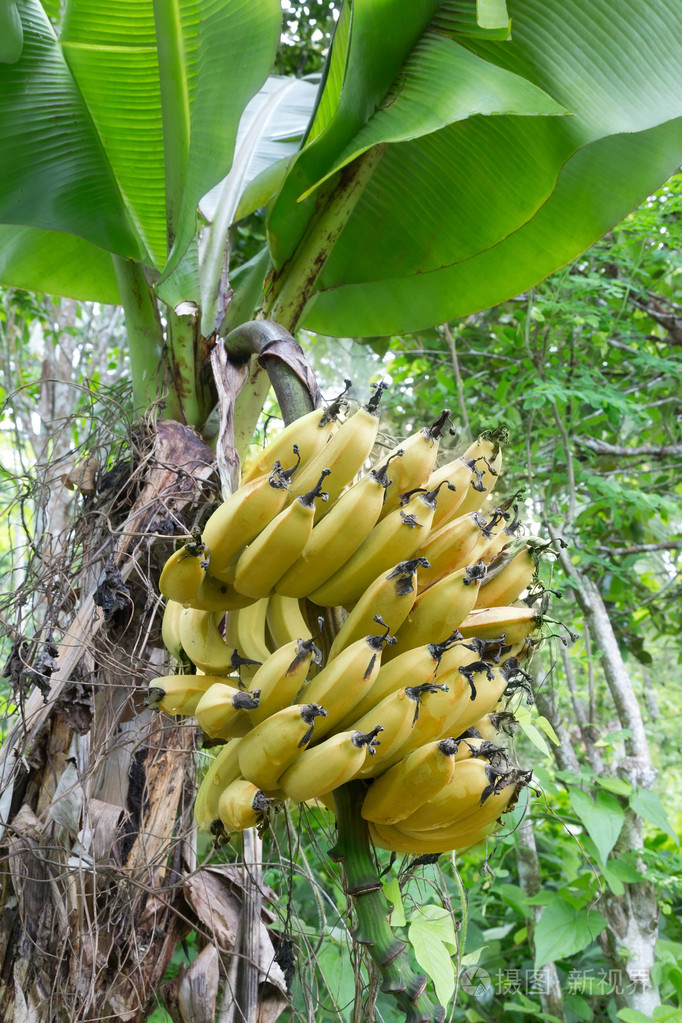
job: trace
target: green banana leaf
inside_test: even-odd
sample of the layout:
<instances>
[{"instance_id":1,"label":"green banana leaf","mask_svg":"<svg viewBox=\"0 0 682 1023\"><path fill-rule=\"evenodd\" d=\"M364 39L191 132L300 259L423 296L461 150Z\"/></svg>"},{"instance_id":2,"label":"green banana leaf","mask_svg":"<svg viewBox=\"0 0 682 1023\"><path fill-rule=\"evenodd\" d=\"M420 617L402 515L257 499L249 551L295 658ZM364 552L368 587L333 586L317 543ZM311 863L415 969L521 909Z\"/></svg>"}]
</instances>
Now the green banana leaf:
<instances>
[{"instance_id":1,"label":"green banana leaf","mask_svg":"<svg viewBox=\"0 0 682 1023\"><path fill-rule=\"evenodd\" d=\"M86 267L94 247L142 261L156 272L168 274L178 265L195 234L197 201L229 171L241 112L268 75L278 40L281 12L277 0L202 0L119 0L113 5L94 0L68 0L58 39L39 0L18 0L23 29L23 50L15 64L0 64L0 136L4 140L0 174L0 223L29 229L38 260L49 251L54 265L67 255L75 266L79 247L88 289L95 283ZM40 287L69 294L85 290L77 280L64 292L64 275L57 266ZM107 300L116 285L112 269L88 297ZM3 280L20 285L18 270L6 257Z\"/></svg>"},{"instance_id":2,"label":"green banana leaf","mask_svg":"<svg viewBox=\"0 0 682 1023\"><path fill-rule=\"evenodd\" d=\"M346 92L346 81L334 87L339 101L327 124L300 154L273 205L268 223L270 244L277 267L288 258L338 169L359 153L386 141L389 145L325 265L301 323L315 332L343 336L368 336L410 332L487 307L524 290L583 251L676 169L682 159L682 7L673 0L597 0L587 5L578 0L508 0L512 31L508 41L462 30L462 0L444 0L410 49L385 103L377 102L361 124L356 106L355 130L341 144L332 131ZM330 65L352 67L354 50L362 54L373 42L358 14L363 0L357 0L346 34L333 41L345 47L344 60L332 53Z\"/></svg>"}]
</instances>

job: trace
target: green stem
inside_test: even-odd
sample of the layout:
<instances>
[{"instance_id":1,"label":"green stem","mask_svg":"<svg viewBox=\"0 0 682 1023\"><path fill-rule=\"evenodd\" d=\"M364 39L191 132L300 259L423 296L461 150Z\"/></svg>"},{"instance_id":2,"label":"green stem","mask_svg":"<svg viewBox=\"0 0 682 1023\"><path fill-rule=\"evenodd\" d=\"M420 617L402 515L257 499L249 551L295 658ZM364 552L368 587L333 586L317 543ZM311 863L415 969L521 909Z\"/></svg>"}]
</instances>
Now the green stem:
<instances>
[{"instance_id":1,"label":"green stem","mask_svg":"<svg viewBox=\"0 0 682 1023\"><path fill-rule=\"evenodd\" d=\"M151 288L146 281L141 264L112 253L113 262L125 315L132 375L135 413L140 415L160 396L159 371L164 345L164 338L156 301ZM181 418L179 404L176 396L167 402L165 418Z\"/></svg>"},{"instance_id":2,"label":"green stem","mask_svg":"<svg viewBox=\"0 0 682 1023\"><path fill-rule=\"evenodd\" d=\"M205 346L202 341L199 326L200 310L192 303L182 303L187 310L179 313L167 307L165 313L167 321L167 352L170 374L169 386L176 396L180 409L179 418L185 423L198 429L204 424L214 402L214 397L211 392L207 370Z\"/></svg>"},{"instance_id":3,"label":"green stem","mask_svg":"<svg viewBox=\"0 0 682 1023\"><path fill-rule=\"evenodd\" d=\"M293 332L302 316L306 304L326 261L383 155L387 144L380 144L366 151L343 170L338 186L330 194L328 200L319 213L313 217L303 238L291 260L285 263L275 278L264 309L265 315L283 325Z\"/></svg>"},{"instance_id":4,"label":"green stem","mask_svg":"<svg viewBox=\"0 0 682 1023\"><path fill-rule=\"evenodd\" d=\"M343 862L346 880L346 893L353 898L357 922L353 937L355 941L366 946L382 977L381 991L394 997L399 1007L405 1014L406 1023L441 1023L445 1015L444 1007L433 1003L425 992L427 977L413 973L407 943L395 938L388 922L391 906L383 892L372 852L367 824L359 812L366 788L362 782L352 782L334 791L335 797L338 840L330 855L332 859Z\"/></svg>"},{"instance_id":5,"label":"green stem","mask_svg":"<svg viewBox=\"0 0 682 1023\"><path fill-rule=\"evenodd\" d=\"M268 347L275 342L295 346L295 360L303 363L304 359L299 345L287 330L279 324L266 320L258 320L245 323L236 328L225 337L225 346L230 357L234 359L251 357L254 353L263 361L277 398L286 425L315 408L315 402L309 388L288 362L282 357L266 357Z\"/></svg>"}]
</instances>

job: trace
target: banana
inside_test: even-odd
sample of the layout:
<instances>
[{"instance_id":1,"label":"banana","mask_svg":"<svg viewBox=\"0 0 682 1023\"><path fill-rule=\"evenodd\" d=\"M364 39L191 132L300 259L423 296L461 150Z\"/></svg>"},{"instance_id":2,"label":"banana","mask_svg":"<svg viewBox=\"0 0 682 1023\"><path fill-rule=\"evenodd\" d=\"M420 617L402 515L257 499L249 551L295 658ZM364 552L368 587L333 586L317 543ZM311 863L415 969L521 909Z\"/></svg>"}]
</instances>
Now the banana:
<instances>
[{"instance_id":1,"label":"banana","mask_svg":"<svg viewBox=\"0 0 682 1023\"><path fill-rule=\"evenodd\" d=\"M379 424L379 412L378 407L383 391L388 386L380 381L368 403L357 410L354 415L347 418L325 447L311 460L299 474L291 491L292 497L301 497L312 487L324 467L329 468L332 472L328 487L329 499L326 510L330 510L336 500L362 467L374 446ZM321 506L315 512L316 519L321 519L326 512Z\"/></svg>"},{"instance_id":2,"label":"banana","mask_svg":"<svg viewBox=\"0 0 682 1023\"><path fill-rule=\"evenodd\" d=\"M247 711L251 711L258 707L259 695L258 691L245 692L221 680L213 683L203 694L197 704L194 713L201 728L210 738L230 739L243 736L252 728L252 722Z\"/></svg>"},{"instance_id":3,"label":"banana","mask_svg":"<svg viewBox=\"0 0 682 1023\"><path fill-rule=\"evenodd\" d=\"M208 519L203 530L202 539L208 550L210 572L217 580L233 584L236 559L245 546L252 541L283 508L287 500L290 476L294 469L285 471L277 461L269 474L265 474L238 488Z\"/></svg>"},{"instance_id":4,"label":"banana","mask_svg":"<svg viewBox=\"0 0 682 1023\"><path fill-rule=\"evenodd\" d=\"M489 607L509 605L525 591L537 574L537 555L529 543L520 540L513 541L503 548L488 564L488 572L481 584L475 607Z\"/></svg>"},{"instance_id":5,"label":"banana","mask_svg":"<svg viewBox=\"0 0 682 1023\"><path fill-rule=\"evenodd\" d=\"M193 715L201 698L208 688L217 681L225 681L222 677L208 675L179 674L162 676L149 683L148 690L148 702L171 715Z\"/></svg>"},{"instance_id":6,"label":"banana","mask_svg":"<svg viewBox=\"0 0 682 1023\"><path fill-rule=\"evenodd\" d=\"M238 756L238 750L241 739L237 738L231 740L219 749L218 753L212 760L199 786L194 805L194 817L199 829L219 835L223 831L218 811L218 801L224 788L240 776Z\"/></svg>"},{"instance_id":7,"label":"banana","mask_svg":"<svg viewBox=\"0 0 682 1023\"><path fill-rule=\"evenodd\" d=\"M259 706L250 710L251 723L258 724L272 714L292 704L297 694L305 682L311 663L321 663L321 653L311 639L306 640L296 639L279 648L264 661L251 680L250 691L259 691Z\"/></svg>"},{"instance_id":8,"label":"banana","mask_svg":"<svg viewBox=\"0 0 682 1023\"><path fill-rule=\"evenodd\" d=\"M178 633L181 645L186 654L195 666L208 674L225 675L232 673L232 649L227 646L219 630L219 625L225 615L221 612L211 612L191 608L184 609L179 617Z\"/></svg>"},{"instance_id":9,"label":"banana","mask_svg":"<svg viewBox=\"0 0 682 1023\"><path fill-rule=\"evenodd\" d=\"M182 604L176 601L168 600L163 613L161 629L162 639L164 645L173 658L179 661L182 660L183 651L179 633L179 624L180 616L184 609Z\"/></svg>"},{"instance_id":10,"label":"banana","mask_svg":"<svg viewBox=\"0 0 682 1023\"><path fill-rule=\"evenodd\" d=\"M332 735L317 745L308 747L280 777L279 786L287 797L297 802L301 802L321 796L346 783L355 777L369 755L373 756L379 730L378 726L371 732L346 731Z\"/></svg>"},{"instance_id":11,"label":"banana","mask_svg":"<svg viewBox=\"0 0 682 1023\"><path fill-rule=\"evenodd\" d=\"M482 561L446 576L419 595L407 617L396 633L396 650L404 651L428 643L440 643L450 636L474 607L481 582L486 573L486 568Z\"/></svg>"},{"instance_id":12,"label":"banana","mask_svg":"<svg viewBox=\"0 0 682 1023\"><path fill-rule=\"evenodd\" d=\"M249 661L254 666L251 671L249 664L242 667L246 677L250 677L255 671L255 666L265 662L270 655L266 637L266 627L268 599L260 599L245 608L228 612L225 631L225 644L231 652L236 650L238 658L243 661Z\"/></svg>"},{"instance_id":13,"label":"banana","mask_svg":"<svg viewBox=\"0 0 682 1023\"><path fill-rule=\"evenodd\" d=\"M387 574L383 571L365 590L342 625L334 640L329 653L330 660L337 656L343 649L367 634L377 616L387 621L393 633L397 630L410 612L416 597L416 570L428 564L423 558L418 558L401 562Z\"/></svg>"},{"instance_id":14,"label":"banana","mask_svg":"<svg viewBox=\"0 0 682 1023\"><path fill-rule=\"evenodd\" d=\"M253 597L263 598L269 595L283 574L299 557L312 534L315 511L315 502L317 498L327 499L327 494L321 491L322 483L331 471L324 467L315 486L302 496L299 496L266 526L240 556L236 566L234 582L235 588L240 592Z\"/></svg>"},{"instance_id":15,"label":"banana","mask_svg":"<svg viewBox=\"0 0 682 1023\"><path fill-rule=\"evenodd\" d=\"M407 651L386 663L382 663L373 685L352 712L354 718L360 717L370 711L386 697L406 686L432 682L438 670L443 655L460 634L456 633L440 644L427 644ZM468 651L463 651L463 662L471 656Z\"/></svg>"},{"instance_id":16,"label":"banana","mask_svg":"<svg viewBox=\"0 0 682 1023\"><path fill-rule=\"evenodd\" d=\"M298 639L307 640L312 639L312 634L303 615L299 601L295 598L284 596L276 593L271 595L268 602L266 619L268 631L272 640L273 648L276 649Z\"/></svg>"},{"instance_id":17,"label":"banana","mask_svg":"<svg viewBox=\"0 0 682 1023\"><path fill-rule=\"evenodd\" d=\"M490 431L484 432L464 454L463 459L475 461L465 497L457 509L458 516L479 511L494 487L500 475L502 464L502 454L501 447L509 441L509 430L503 426Z\"/></svg>"},{"instance_id":18,"label":"banana","mask_svg":"<svg viewBox=\"0 0 682 1023\"><path fill-rule=\"evenodd\" d=\"M494 508L494 517L497 521L489 523L487 530L491 535L491 540L483 554L483 559L488 565L507 544L517 539L523 528L519 516L519 507L516 501L520 494L516 494L500 505ZM509 510L510 506L513 510L513 518ZM500 524L504 521L505 525Z\"/></svg>"},{"instance_id":19,"label":"banana","mask_svg":"<svg viewBox=\"0 0 682 1023\"><path fill-rule=\"evenodd\" d=\"M269 807L273 801L269 798L256 786L243 778L236 778L225 787L220 795L218 802L218 815L225 831L229 834L257 826L262 819L263 814Z\"/></svg>"},{"instance_id":20,"label":"banana","mask_svg":"<svg viewBox=\"0 0 682 1023\"><path fill-rule=\"evenodd\" d=\"M208 552L203 543L198 541L194 541L184 545L176 551L167 559L159 579L159 589L162 595L186 607L196 598L208 564Z\"/></svg>"},{"instance_id":21,"label":"banana","mask_svg":"<svg viewBox=\"0 0 682 1023\"><path fill-rule=\"evenodd\" d=\"M508 751L488 739L483 738L475 727L471 727L456 739L457 749L454 758L456 763L473 757L485 760L497 767L502 766L509 767Z\"/></svg>"},{"instance_id":22,"label":"banana","mask_svg":"<svg viewBox=\"0 0 682 1023\"><path fill-rule=\"evenodd\" d=\"M325 667L300 690L296 698L298 702L321 704L327 708L326 718L316 726L315 739L321 738L337 727L340 721L349 716L371 686L379 672L384 644L393 641L388 637L388 629L383 635L368 635L354 642L333 659L328 661ZM372 726L365 728L353 725L353 731L370 731Z\"/></svg>"},{"instance_id":23,"label":"banana","mask_svg":"<svg viewBox=\"0 0 682 1023\"><path fill-rule=\"evenodd\" d=\"M325 447L339 427L338 415L343 402L340 398L323 409L318 408L294 421L277 434L269 444L252 460L248 463L242 473L242 487L263 474L277 461L288 462L294 445L298 447L303 467L309 463L321 449Z\"/></svg>"},{"instance_id":24,"label":"banana","mask_svg":"<svg viewBox=\"0 0 682 1023\"><path fill-rule=\"evenodd\" d=\"M495 640L503 637L507 645L519 644L538 629L542 622L542 616L534 609L525 605L473 609L458 626L459 630L464 638L473 637L489 640Z\"/></svg>"},{"instance_id":25,"label":"banana","mask_svg":"<svg viewBox=\"0 0 682 1023\"><path fill-rule=\"evenodd\" d=\"M275 592L293 597L303 597L320 586L339 569L366 539L379 517L389 481L386 475L388 460L384 465L364 476L339 498L326 516L314 526L309 542L299 557L280 579L275 588ZM400 450L391 457L399 457Z\"/></svg>"},{"instance_id":26,"label":"banana","mask_svg":"<svg viewBox=\"0 0 682 1023\"><path fill-rule=\"evenodd\" d=\"M368 587L379 575L398 563L410 559L424 542L423 537L428 533L437 501L437 492L416 491L410 495L403 495L404 501L403 505L376 524L365 540L340 569L318 588L309 594L309 599L318 604L327 606L344 605L358 601Z\"/></svg>"},{"instance_id":27,"label":"banana","mask_svg":"<svg viewBox=\"0 0 682 1023\"><path fill-rule=\"evenodd\" d=\"M408 817L439 792L443 787L451 782L455 771L455 754L458 746L453 738L448 737L422 746L408 754L404 759L374 779L364 799L361 810L362 816L369 821L391 824Z\"/></svg>"},{"instance_id":28,"label":"banana","mask_svg":"<svg viewBox=\"0 0 682 1023\"><path fill-rule=\"evenodd\" d=\"M427 834L436 828L443 837L448 831L456 841L462 841L461 834L494 825L497 820L515 801L521 788L529 781L531 772L496 767L481 760L471 758L457 763L453 782L446 786L431 800L423 805L413 814L395 825L407 835ZM456 780L473 766L481 767L481 785L470 797L463 794L456 784ZM468 779L462 782L465 789Z\"/></svg>"},{"instance_id":29,"label":"banana","mask_svg":"<svg viewBox=\"0 0 682 1023\"><path fill-rule=\"evenodd\" d=\"M437 456L440 436L450 415L450 410L445 408L437 420L429 427L422 428L395 447L386 457L391 460L400 450L403 456L389 468L388 475L393 488L386 494L386 499L380 518L399 507L402 494L415 488L422 487L434 468Z\"/></svg>"},{"instance_id":30,"label":"banana","mask_svg":"<svg viewBox=\"0 0 682 1023\"><path fill-rule=\"evenodd\" d=\"M201 582L196 596L189 602L189 606L196 609L211 611L219 611L224 614L227 610L235 610L248 606L253 603L253 598L240 594L232 585L213 576L210 572L206 572Z\"/></svg>"},{"instance_id":31,"label":"banana","mask_svg":"<svg viewBox=\"0 0 682 1023\"><path fill-rule=\"evenodd\" d=\"M485 520L477 514L471 514L454 519L428 536L422 544L417 553L429 561L429 566L419 573L419 591L427 589L445 576L479 560L491 540L491 535L488 531Z\"/></svg>"},{"instance_id":32,"label":"banana","mask_svg":"<svg viewBox=\"0 0 682 1023\"><path fill-rule=\"evenodd\" d=\"M242 776L267 793L278 790L281 776L300 754L301 750L308 746L313 736L316 719L326 715L326 710L315 704L301 705L297 704L280 710L256 726L241 740L239 750L239 764Z\"/></svg>"},{"instance_id":33,"label":"banana","mask_svg":"<svg viewBox=\"0 0 682 1023\"><path fill-rule=\"evenodd\" d=\"M434 855L450 851L466 849L482 842L495 830L495 824L484 827L458 831L454 838L451 829L441 829L409 835L401 831L397 825L375 824L369 823L369 832L374 846L394 852L418 855Z\"/></svg>"},{"instance_id":34,"label":"banana","mask_svg":"<svg viewBox=\"0 0 682 1023\"><path fill-rule=\"evenodd\" d=\"M365 731L380 725L383 729L381 739L374 757L366 763L359 773L359 777L372 777L383 772L390 765L389 761L397 749L401 748L412 732L424 707L432 701L440 699L447 691L447 687L434 683L426 683L420 685L404 687L386 697L365 714L356 719L349 730Z\"/></svg>"}]
</instances>

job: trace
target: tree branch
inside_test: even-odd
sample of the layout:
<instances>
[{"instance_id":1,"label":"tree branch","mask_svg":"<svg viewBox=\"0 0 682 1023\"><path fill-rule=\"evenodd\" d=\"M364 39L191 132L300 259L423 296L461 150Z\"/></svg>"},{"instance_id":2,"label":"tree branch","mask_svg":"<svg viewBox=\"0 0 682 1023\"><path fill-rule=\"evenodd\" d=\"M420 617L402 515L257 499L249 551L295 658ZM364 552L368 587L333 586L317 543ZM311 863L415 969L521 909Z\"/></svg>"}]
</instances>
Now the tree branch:
<instances>
[{"instance_id":1,"label":"tree branch","mask_svg":"<svg viewBox=\"0 0 682 1023\"><path fill-rule=\"evenodd\" d=\"M575 443L598 454L624 457L664 459L672 455L682 455L682 444L677 444L658 446L632 446L612 445L602 441L579 437L573 437Z\"/></svg>"}]
</instances>

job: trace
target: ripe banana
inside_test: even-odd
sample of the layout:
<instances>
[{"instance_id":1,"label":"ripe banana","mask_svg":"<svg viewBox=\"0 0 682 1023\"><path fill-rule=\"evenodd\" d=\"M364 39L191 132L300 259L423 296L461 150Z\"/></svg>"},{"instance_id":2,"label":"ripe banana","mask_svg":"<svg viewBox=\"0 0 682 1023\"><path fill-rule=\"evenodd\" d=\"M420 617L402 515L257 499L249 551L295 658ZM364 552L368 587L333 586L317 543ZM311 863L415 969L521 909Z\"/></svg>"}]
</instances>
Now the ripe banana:
<instances>
[{"instance_id":1,"label":"ripe banana","mask_svg":"<svg viewBox=\"0 0 682 1023\"><path fill-rule=\"evenodd\" d=\"M242 473L242 487L263 474L277 461L287 464L290 459L294 444L298 447L302 466L307 465L321 449L325 447L339 427L338 414L343 403L340 398L323 409L317 408L293 422L278 434L273 439L245 468Z\"/></svg>"},{"instance_id":2,"label":"ripe banana","mask_svg":"<svg viewBox=\"0 0 682 1023\"><path fill-rule=\"evenodd\" d=\"M172 600L168 600L165 607L162 618L161 634L164 645L173 658L179 661L182 660L183 654L182 646L179 633L179 625L180 617L184 609L182 604Z\"/></svg>"},{"instance_id":3,"label":"ripe banana","mask_svg":"<svg viewBox=\"0 0 682 1023\"><path fill-rule=\"evenodd\" d=\"M344 605L358 601L369 586L379 575L398 563L413 557L429 530L436 505L437 493L417 491L408 497L403 505L376 524L365 540L344 565L321 586L308 595L314 603L327 606Z\"/></svg>"},{"instance_id":4,"label":"ripe banana","mask_svg":"<svg viewBox=\"0 0 682 1023\"><path fill-rule=\"evenodd\" d=\"M509 442L509 430L503 426L490 431L484 432L464 454L462 458L475 460L466 495L457 510L458 515L468 514L479 510L488 496L492 491L500 475L502 464L502 455L501 446Z\"/></svg>"},{"instance_id":5,"label":"ripe banana","mask_svg":"<svg viewBox=\"0 0 682 1023\"><path fill-rule=\"evenodd\" d=\"M386 697L406 686L422 684L433 681L440 664L443 655L455 641L457 633L440 644L428 644L408 650L382 665L372 686L352 712L355 719L369 712ZM469 651L463 651L463 661L470 657Z\"/></svg>"},{"instance_id":6,"label":"ripe banana","mask_svg":"<svg viewBox=\"0 0 682 1023\"><path fill-rule=\"evenodd\" d=\"M524 605L482 608L471 611L458 627L464 638L473 637L489 640L496 640L503 636L506 644L512 646L521 642L539 628L542 622L542 617L534 608Z\"/></svg>"},{"instance_id":7,"label":"ripe banana","mask_svg":"<svg viewBox=\"0 0 682 1023\"><path fill-rule=\"evenodd\" d=\"M224 614L228 610L240 609L253 603L253 599L238 592L232 585L213 576L210 572L206 572L201 582L196 596L189 603L189 607L209 611L218 611Z\"/></svg>"},{"instance_id":8,"label":"ripe banana","mask_svg":"<svg viewBox=\"0 0 682 1023\"><path fill-rule=\"evenodd\" d=\"M481 584L475 607L507 606L517 599L528 587L537 573L537 557L530 545L522 540L509 542L488 564L488 572Z\"/></svg>"},{"instance_id":9,"label":"ripe banana","mask_svg":"<svg viewBox=\"0 0 682 1023\"><path fill-rule=\"evenodd\" d=\"M355 720L349 729L365 731L380 725L383 729L380 742L372 759L366 763L359 773L359 777L372 777L382 773L390 763L390 759L403 745L411 734L425 706L443 697L447 691L446 687L435 683L427 683L419 685L404 687L386 697L365 714Z\"/></svg>"},{"instance_id":10,"label":"ripe banana","mask_svg":"<svg viewBox=\"0 0 682 1023\"><path fill-rule=\"evenodd\" d=\"M186 607L196 598L201 583L204 577L208 563L208 552L203 543L196 541L184 545L176 551L167 559L159 579L159 590L167 599L175 601Z\"/></svg>"},{"instance_id":11,"label":"ripe banana","mask_svg":"<svg viewBox=\"0 0 682 1023\"><path fill-rule=\"evenodd\" d=\"M390 825L369 823L369 830L372 841L376 847L399 853L407 853L415 855L434 855L450 851L466 849L478 844L486 839L495 829L495 824L467 830L458 830L454 836L450 828L440 829L408 835L399 829L398 825Z\"/></svg>"},{"instance_id":12,"label":"ripe banana","mask_svg":"<svg viewBox=\"0 0 682 1023\"><path fill-rule=\"evenodd\" d=\"M333 659L329 660L324 668L299 691L297 701L324 705L327 709L326 718L316 726L315 739L322 738L337 727L341 720L353 715L354 708L372 685L380 669L384 643L390 642L387 631L381 635L368 635L354 642ZM354 730L363 732L371 730L372 726L365 728L353 725Z\"/></svg>"},{"instance_id":13,"label":"ripe banana","mask_svg":"<svg viewBox=\"0 0 682 1023\"><path fill-rule=\"evenodd\" d=\"M379 418L378 407L383 390L388 386L382 382L376 385L375 391L368 403L357 410L354 415L347 418L325 447L302 469L291 489L292 497L300 497L311 489L325 467L333 471L328 485L329 501L326 511L330 509L347 485L351 483L371 452L378 432ZM314 517L319 520L325 513L325 509L318 507Z\"/></svg>"},{"instance_id":14,"label":"ripe banana","mask_svg":"<svg viewBox=\"0 0 682 1023\"><path fill-rule=\"evenodd\" d=\"M229 834L257 826L272 802L259 788L243 778L236 778L223 789L218 801L218 814L225 831Z\"/></svg>"},{"instance_id":15,"label":"ripe banana","mask_svg":"<svg viewBox=\"0 0 682 1023\"><path fill-rule=\"evenodd\" d=\"M271 595L268 601L266 618L268 631L272 641L272 648L276 649L298 639L307 640L312 638L312 634L304 617L298 599L285 596L276 593Z\"/></svg>"},{"instance_id":16,"label":"ripe banana","mask_svg":"<svg viewBox=\"0 0 682 1023\"><path fill-rule=\"evenodd\" d=\"M170 715L193 715L200 699L209 687L217 681L225 681L222 677L208 675L179 674L162 676L149 683L147 701Z\"/></svg>"},{"instance_id":17,"label":"ripe banana","mask_svg":"<svg viewBox=\"0 0 682 1023\"><path fill-rule=\"evenodd\" d=\"M489 523L487 528L492 537L483 554L483 560L489 564L501 550L509 543L517 539L522 530L522 524L519 518L519 507L516 501L520 494L516 494L500 505L494 508L494 517L497 521ZM513 507L513 517L508 510ZM505 525L501 526L503 521Z\"/></svg>"},{"instance_id":18,"label":"ripe banana","mask_svg":"<svg viewBox=\"0 0 682 1023\"><path fill-rule=\"evenodd\" d=\"M401 761L374 779L364 799L361 810L363 817L369 821L391 824L409 817L444 787L451 782L455 771L455 754L458 746L453 738L448 737L422 746L410 753Z\"/></svg>"},{"instance_id":19,"label":"ripe banana","mask_svg":"<svg viewBox=\"0 0 682 1023\"><path fill-rule=\"evenodd\" d=\"M340 732L329 737L317 745L307 747L281 777L278 784L287 797L297 802L301 802L318 797L346 783L355 777L369 755L373 756L379 727L368 733L353 731Z\"/></svg>"},{"instance_id":20,"label":"ripe banana","mask_svg":"<svg viewBox=\"0 0 682 1023\"><path fill-rule=\"evenodd\" d=\"M208 688L197 703L194 713L201 728L211 738L231 739L246 735L253 725L248 713L258 707L259 692L255 690L247 693L222 680L216 682Z\"/></svg>"},{"instance_id":21,"label":"ripe banana","mask_svg":"<svg viewBox=\"0 0 682 1023\"><path fill-rule=\"evenodd\" d=\"M326 516L314 526L312 534L301 555L280 579L275 588L276 593L286 594L293 597L302 597L316 589L338 570L366 539L379 517L388 483L385 465L363 477L339 498Z\"/></svg>"},{"instance_id":22,"label":"ripe banana","mask_svg":"<svg viewBox=\"0 0 682 1023\"><path fill-rule=\"evenodd\" d=\"M480 759L471 758L457 762L452 781L415 811L400 822L400 828L406 832L421 831L458 825L466 821L464 828L493 823L502 812L517 789L520 772L496 767ZM481 810L488 803L485 815Z\"/></svg>"},{"instance_id":23,"label":"ripe banana","mask_svg":"<svg viewBox=\"0 0 682 1023\"><path fill-rule=\"evenodd\" d=\"M300 705L296 704L280 710L256 726L241 740L239 748L239 764L242 775L266 793L278 791L281 776L300 754L301 750L308 746L313 736L316 719L326 715L326 710L315 704Z\"/></svg>"},{"instance_id":24,"label":"ripe banana","mask_svg":"<svg viewBox=\"0 0 682 1023\"><path fill-rule=\"evenodd\" d=\"M208 674L219 675L231 674L232 668L231 658L232 649L227 646L219 630L219 626L225 614L221 612L213 612L187 608L180 613L178 630L180 643L186 654L195 666Z\"/></svg>"},{"instance_id":25,"label":"ripe banana","mask_svg":"<svg viewBox=\"0 0 682 1023\"><path fill-rule=\"evenodd\" d=\"M417 569L429 565L422 557L401 562L387 574L383 571L365 590L342 625L330 649L329 660L333 659L345 648L368 633L377 616L388 622L392 633L398 629L409 613L415 600L417 591L416 578Z\"/></svg>"},{"instance_id":26,"label":"ripe banana","mask_svg":"<svg viewBox=\"0 0 682 1023\"><path fill-rule=\"evenodd\" d=\"M249 678L255 673L256 667L265 662L271 653L266 641L266 627L268 600L264 598L256 601L247 607L229 612L226 619L225 636L225 643L231 654L234 650L241 660L251 662L251 665L243 665L241 670L245 677Z\"/></svg>"},{"instance_id":27,"label":"ripe banana","mask_svg":"<svg viewBox=\"0 0 682 1023\"><path fill-rule=\"evenodd\" d=\"M485 520L477 514L473 514L456 518L428 536L418 550L418 554L428 560L430 568L425 568L419 575L419 591L426 589L445 576L477 561L490 543L491 536L487 529Z\"/></svg>"},{"instance_id":28,"label":"ripe banana","mask_svg":"<svg viewBox=\"0 0 682 1023\"><path fill-rule=\"evenodd\" d=\"M392 484L391 490L387 492L384 506L381 512L381 519L400 506L401 496L406 492L425 485L424 481L428 479L435 465L439 444L439 439L445 426L449 419L450 410L445 408L437 420L429 427L422 428L395 447L387 456L390 460L400 450L404 456L392 465L388 471L389 480ZM425 487L430 490L434 487Z\"/></svg>"},{"instance_id":29,"label":"ripe banana","mask_svg":"<svg viewBox=\"0 0 682 1023\"><path fill-rule=\"evenodd\" d=\"M251 710L249 716L253 724L258 724L274 713L293 703L297 694L305 682L311 663L321 663L321 653L311 639L306 640L296 639L275 650L256 672L251 681L250 691L259 691L259 705Z\"/></svg>"},{"instance_id":30,"label":"ripe banana","mask_svg":"<svg viewBox=\"0 0 682 1023\"><path fill-rule=\"evenodd\" d=\"M218 811L218 802L223 789L239 776L238 750L241 739L236 738L221 747L211 762L199 786L194 805L194 815L198 828L203 831L210 831L217 835L221 834L223 830Z\"/></svg>"},{"instance_id":31,"label":"ripe banana","mask_svg":"<svg viewBox=\"0 0 682 1023\"><path fill-rule=\"evenodd\" d=\"M403 651L428 643L440 643L450 636L474 607L481 582L486 573L486 567L481 561L445 577L419 595L406 619L396 633L396 650Z\"/></svg>"},{"instance_id":32,"label":"ripe banana","mask_svg":"<svg viewBox=\"0 0 682 1023\"><path fill-rule=\"evenodd\" d=\"M238 591L252 597L262 598L269 595L283 574L298 558L312 535L316 498L328 499L320 487L331 471L324 467L315 486L302 496L298 497L266 526L240 556L236 566L234 584Z\"/></svg>"}]
</instances>

